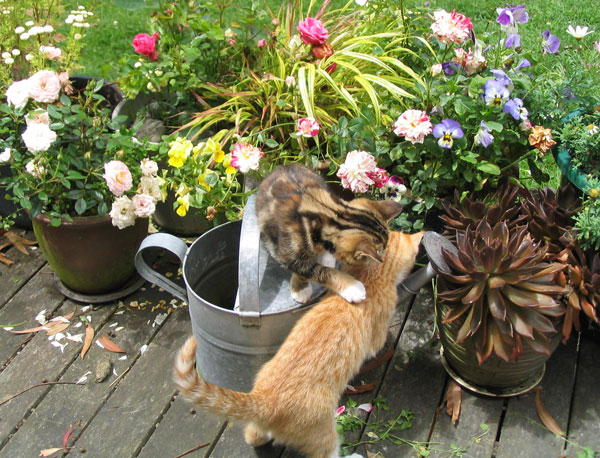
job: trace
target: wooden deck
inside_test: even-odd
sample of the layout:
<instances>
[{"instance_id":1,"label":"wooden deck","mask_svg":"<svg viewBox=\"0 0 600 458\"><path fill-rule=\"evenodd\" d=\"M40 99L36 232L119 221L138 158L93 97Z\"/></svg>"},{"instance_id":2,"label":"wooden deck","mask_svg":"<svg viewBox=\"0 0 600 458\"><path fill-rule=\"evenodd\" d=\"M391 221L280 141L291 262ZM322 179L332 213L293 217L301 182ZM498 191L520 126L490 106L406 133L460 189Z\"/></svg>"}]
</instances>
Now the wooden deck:
<instances>
[{"instance_id":1,"label":"wooden deck","mask_svg":"<svg viewBox=\"0 0 600 458\"><path fill-rule=\"evenodd\" d=\"M191 457L244 458L253 456L297 458L293 451L269 445L255 450L244 444L241 425L195 410L178 396L171 380L171 368L175 352L191 332L187 307L181 306L165 316L173 297L147 284L120 302L93 307L86 313L97 336L107 335L126 352L125 357L92 344L84 359L80 359L81 343L70 341L62 350L52 345L45 332L19 335L0 329L0 457L37 457L41 450L62 447L65 436L69 456L102 457ZM461 416L456 427L444 410L439 408L450 380L440 363L439 344L434 334L432 293L423 289L417 297L400 304L391 328L389 345L394 347L392 358L375 368L361 373L352 385L377 383L372 391L350 396L358 404L370 402L377 396L385 397L387 409L376 418L372 412L368 422L395 419L405 408L413 413L410 427L396 434L403 441L377 441L366 431L348 432L345 439L351 442L370 441L375 443L359 445L355 451L363 456L393 458L428 453L432 456L497 457L576 457L587 450L589 458L600 450L600 343L584 337L560 346L548 363L540 394L544 405L568 436L568 441L556 437L542 426L537 416L533 394L508 399L486 398L463 391ZM37 327L36 316L44 308L49 318L82 310L82 305L66 299L57 290L52 273L38 249L26 257L12 248L6 255L18 262L10 268L0 264L0 325L24 323L15 329ZM96 368L101 360L110 361L112 368L109 377L99 384L94 381ZM84 333L84 325L76 329L73 324L67 331L72 335ZM73 385L86 374L87 382Z\"/></svg>"}]
</instances>

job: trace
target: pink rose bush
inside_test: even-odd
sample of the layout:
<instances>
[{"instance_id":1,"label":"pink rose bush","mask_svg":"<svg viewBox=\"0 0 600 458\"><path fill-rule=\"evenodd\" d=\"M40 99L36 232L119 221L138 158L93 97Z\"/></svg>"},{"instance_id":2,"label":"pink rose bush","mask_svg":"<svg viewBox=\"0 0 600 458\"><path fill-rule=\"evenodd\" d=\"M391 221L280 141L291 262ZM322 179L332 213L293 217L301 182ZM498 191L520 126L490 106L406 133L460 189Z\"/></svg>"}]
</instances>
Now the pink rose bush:
<instances>
[{"instance_id":1,"label":"pink rose bush","mask_svg":"<svg viewBox=\"0 0 600 458\"><path fill-rule=\"evenodd\" d=\"M454 10L450 13L443 10L439 10L434 13L435 22L431 25L431 29L439 41L448 44L452 43L461 44L465 39L469 37L473 27L471 20L462 14L458 13Z\"/></svg>"},{"instance_id":2,"label":"pink rose bush","mask_svg":"<svg viewBox=\"0 0 600 458\"><path fill-rule=\"evenodd\" d=\"M433 129L433 126L426 112L420 110L410 109L404 112L396 121L393 126L393 130L396 135L405 137L406 140L414 144L417 143L423 143L425 137L431 133Z\"/></svg>"},{"instance_id":3,"label":"pink rose bush","mask_svg":"<svg viewBox=\"0 0 600 458\"><path fill-rule=\"evenodd\" d=\"M156 50L156 45L159 39L159 34L156 32L151 35L144 33L140 33L135 35L132 41L132 45L134 48L135 52L149 58L151 60L156 61L158 57Z\"/></svg>"},{"instance_id":4,"label":"pink rose bush","mask_svg":"<svg viewBox=\"0 0 600 458\"><path fill-rule=\"evenodd\" d=\"M308 17L303 21L299 21L297 28L297 30L303 43L314 45L320 45L326 42L329 37L329 33L320 20Z\"/></svg>"},{"instance_id":5,"label":"pink rose bush","mask_svg":"<svg viewBox=\"0 0 600 458\"><path fill-rule=\"evenodd\" d=\"M353 150L349 152L346 156L344 163L340 166L337 172L337 176L341 179L341 183L343 187L357 193L366 193L371 185L381 188L388 182L389 178L387 173L384 169L378 168L374 156L366 151Z\"/></svg>"},{"instance_id":6,"label":"pink rose bush","mask_svg":"<svg viewBox=\"0 0 600 458\"><path fill-rule=\"evenodd\" d=\"M260 148L252 146L252 145L246 142L239 142L234 147L231 153L231 166L242 173L247 173L251 170L258 171L260 159L265 155Z\"/></svg>"},{"instance_id":7,"label":"pink rose bush","mask_svg":"<svg viewBox=\"0 0 600 458\"><path fill-rule=\"evenodd\" d=\"M314 137L318 135L320 126L318 122L314 118L310 117L300 118L298 121L298 128L297 135L304 137Z\"/></svg>"}]
</instances>

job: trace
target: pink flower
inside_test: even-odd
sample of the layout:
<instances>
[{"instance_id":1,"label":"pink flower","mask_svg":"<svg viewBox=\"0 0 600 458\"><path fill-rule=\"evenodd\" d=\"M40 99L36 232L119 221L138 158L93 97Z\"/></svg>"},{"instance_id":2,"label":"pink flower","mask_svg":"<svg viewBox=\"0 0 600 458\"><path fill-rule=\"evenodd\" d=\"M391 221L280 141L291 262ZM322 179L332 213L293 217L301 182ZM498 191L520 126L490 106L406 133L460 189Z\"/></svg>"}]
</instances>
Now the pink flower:
<instances>
[{"instance_id":1,"label":"pink flower","mask_svg":"<svg viewBox=\"0 0 600 458\"><path fill-rule=\"evenodd\" d=\"M297 30L303 43L317 45L323 44L329 37L328 31L319 20L309 17L308 17L303 21L299 21L297 28Z\"/></svg>"},{"instance_id":2,"label":"pink flower","mask_svg":"<svg viewBox=\"0 0 600 458\"><path fill-rule=\"evenodd\" d=\"M297 135L305 137L314 137L318 135L320 126L318 122L314 118L310 117L300 118L298 122L298 128Z\"/></svg>"},{"instance_id":3,"label":"pink flower","mask_svg":"<svg viewBox=\"0 0 600 458\"><path fill-rule=\"evenodd\" d=\"M439 10L434 12L435 22L431 25L434 35L441 41L448 44L453 43L460 44L468 37L473 26L470 19L459 13L454 10L450 13L444 10Z\"/></svg>"},{"instance_id":4,"label":"pink flower","mask_svg":"<svg viewBox=\"0 0 600 458\"><path fill-rule=\"evenodd\" d=\"M341 406L336 409L336 413L335 415L336 417L344 413L346 409L345 410L345 406Z\"/></svg>"},{"instance_id":5,"label":"pink flower","mask_svg":"<svg viewBox=\"0 0 600 458\"><path fill-rule=\"evenodd\" d=\"M120 196L127 190L131 189L133 182L132 176L126 164L118 160L114 160L104 164L105 173L103 175L109 189L115 196Z\"/></svg>"},{"instance_id":6,"label":"pink flower","mask_svg":"<svg viewBox=\"0 0 600 458\"><path fill-rule=\"evenodd\" d=\"M266 46L266 40L264 39L259 39L257 43L257 47L261 48Z\"/></svg>"},{"instance_id":7,"label":"pink flower","mask_svg":"<svg viewBox=\"0 0 600 458\"><path fill-rule=\"evenodd\" d=\"M424 137L432 132L433 127L425 111L418 110L414 110L406 110L396 121L393 126L393 131L399 136L404 136L406 140L414 144L417 143L423 143Z\"/></svg>"},{"instance_id":8,"label":"pink flower","mask_svg":"<svg viewBox=\"0 0 600 458\"><path fill-rule=\"evenodd\" d=\"M135 52L141 54L146 57L148 57L152 60L157 60L158 58L156 51L156 43L159 39L159 34L156 32L151 36L145 33L137 34L134 38L132 42Z\"/></svg>"},{"instance_id":9,"label":"pink flower","mask_svg":"<svg viewBox=\"0 0 600 458\"><path fill-rule=\"evenodd\" d=\"M37 110L28 114L25 119L26 121L26 126L29 126L33 124L44 124L48 126L50 125L50 120L49 116L47 112L42 110Z\"/></svg>"},{"instance_id":10,"label":"pink flower","mask_svg":"<svg viewBox=\"0 0 600 458\"><path fill-rule=\"evenodd\" d=\"M594 47L596 51L600 53L600 41L595 41L594 43Z\"/></svg>"},{"instance_id":11,"label":"pink flower","mask_svg":"<svg viewBox=\"0 0 600 458\"><path fill-rule=\"evenodd\" d=\"M384 169L378 168L373 172L371 172L367 175L375 182L372 184L378 188L383 188L387 183L390 179L388 172Z\"/></svg>"},{"instance_id":12,"label":"pink flower","mask_svg":"<svg viewBox=\"0 0 600 458\"><path fill-rule=\"evenodd\" d=\"M44 55L44 57L48 58L49 59L59 59L61 56L62 52L61 48L51 46L47 46L41 45L39 48L40 53Z\"/></svg>"},{"instance_id":13,"label":"pink flower","mask_svg":"<svg viewBox=\"0 0 600 458\"><path fill-rule=\"evenodd\" d=\"M59 76L54 71L48 70L40 70L28 78L29 90L29 94L35 101L43 103L51 103L58 99L62 85Z\"/></svg>"},{"instance_id":14,"label":"pink flower","mask_svg":"<svg viewBox=\"0 0 600 458\"><path fill-rule=\"evenodd\" d=\"M259 166L259 161L264 155L261 149L253 146L245 142L239 142L234 147L231 153L231 159L230 163L232 167L241 172L246 173L250 170L258 170Z\"/></svg>"},{"instance_id":15,"label":"pink flower","mask_svg":"<svg viewBox=\"0 0 600 458\"><path fill-rule=\"evenodd\" d=\"M150 217L154 213L155 209L155 201L151 195L145 194L137 194L132 198L132 202L135 208L134 212L137 217Z\"/></svg>"},{"instance_id":16,"label":"pink flower","mask_svg":"<svg viewBox=\"0 0 600 458\"><path fill-rule=\"evenodd\" d=\"M143 158L140 164L140 167L144 176L153 176L157 174L158 172L158 163L153 160L147 159L149 158Z\"/></svg>"},{"instance_id":17,"label":"pink flower","mask_svg":"<svg viewBox=\"0 0 600 458\"><path fill-rule=\"evenodd\" d=\"M375 159L369 152L355 150L348 153L344 162L340 167L337 174L341 181L343 187L351 190L352 192L363 193L368 191L370 185L376 184L372 176L377 176L378 170Z\"/></svg>"},{"instance_id":18,"label":"pink flower","mask_svg":"<svg viewBox=\"0 0 600 458\"><path fill-rule=\"evenodd\" d=\"M467 75L472 75L476 73L485 67L486 63L486 59L481 52L474 52L469 48L468 52L461 48L457 48L459 49L455 49L455 53L456 57L452 58L452 62L455 62L459 64L464 68Z\"/></svg>"}]
</instances>

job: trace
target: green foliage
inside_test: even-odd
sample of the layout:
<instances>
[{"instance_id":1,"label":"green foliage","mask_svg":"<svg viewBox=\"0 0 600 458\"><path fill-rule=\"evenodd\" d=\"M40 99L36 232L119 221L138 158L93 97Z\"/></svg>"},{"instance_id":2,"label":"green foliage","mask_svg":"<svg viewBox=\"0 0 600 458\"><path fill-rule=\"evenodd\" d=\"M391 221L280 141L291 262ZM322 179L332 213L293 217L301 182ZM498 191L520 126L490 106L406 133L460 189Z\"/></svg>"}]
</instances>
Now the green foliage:
<instances>
[{"instance_id":1,"label":"green foliage","mask_svg":"<svg viewBox=\"0 0 600 458\"><path fill-rule=\"evenodd\" d=\"M586 195L583 199L582 209L574 216L575 222L575 227L579 244L584 251L597 252L600 250L600 202L598 197L593 198ZM592 188L597 192L600 187L596 181L596 185Z\"/></svg>"},{"instance_id":2,"label":"green foliage","mask_svg":"<svg viewBox=\"0 0 600 458\"><path fill-rule=\"evenodd\" d=\"M0 109L4 114L0 119L0 148L10 153L11 176L1 179L0 184L24 208L34 217L41 213L47 214L56 226L62 220L70 221L75 216L107 215L115 198L103 177L105 163L111 160L119 160L129 167L134 183L141 177L140 162L146 154L146 145L134 142L130 131L111 119L112 109L101 92L105 88L103 80L92 80L84 90L76 90L70 97L63 93L58 100L52 103L38 103L30 100L24 108L3 104ZM35 116L48 117L49 129L56 135L56 140L44 146L27 147L23 136L26 132L26 118ZM136 191L135 187L129 192L132 196Z\"/></svg>"}]
</instances>

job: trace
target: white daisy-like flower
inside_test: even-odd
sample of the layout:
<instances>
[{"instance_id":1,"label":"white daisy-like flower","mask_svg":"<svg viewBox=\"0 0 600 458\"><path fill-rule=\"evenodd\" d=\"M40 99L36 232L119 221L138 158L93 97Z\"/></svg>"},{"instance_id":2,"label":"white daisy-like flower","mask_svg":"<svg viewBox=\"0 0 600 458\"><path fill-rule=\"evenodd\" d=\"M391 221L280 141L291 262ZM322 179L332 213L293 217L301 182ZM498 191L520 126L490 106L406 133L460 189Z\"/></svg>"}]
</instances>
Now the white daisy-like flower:
<instances>
[{"instance_id":1,"label":"white daisy-like flower","mask_svg":"<svg viewBox=\"0 0 600 458\"><path fill-rule=\"evenodd\" d=\"M581 26L577 25L574 29L572 25L569 25L567 30L567 34L568 33L573 36L576 40L580 40L581 39L587 35L593 33L593 30L588 30L588 26Z\"/></svg>"},{"instance_id":2,"label":"white daisy-like flower","mask_svg":"<svg viewBox=\"0 0 600 458\"><path fill-rule=\"evenodd\" d=\"M23 34L21 33L25 32L25 28L23 26L19 26L15 28L14 31L17 34Z\"/></svg>"}]
</instances>

